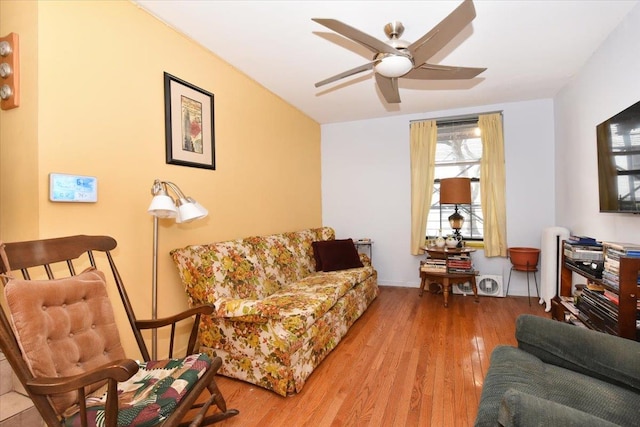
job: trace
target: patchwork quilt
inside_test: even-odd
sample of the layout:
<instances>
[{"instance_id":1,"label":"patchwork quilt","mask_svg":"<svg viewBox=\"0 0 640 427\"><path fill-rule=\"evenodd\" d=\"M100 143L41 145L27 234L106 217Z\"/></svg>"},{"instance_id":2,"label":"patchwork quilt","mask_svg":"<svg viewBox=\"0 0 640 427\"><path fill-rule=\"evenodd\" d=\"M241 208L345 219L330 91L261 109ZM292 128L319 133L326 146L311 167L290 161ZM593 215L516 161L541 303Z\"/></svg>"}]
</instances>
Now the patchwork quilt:
<instances>
[{"instance_id":1,"label":"patchwork quilt","mask_svg":"<svg viewBox=\"0 0 640 427\"><path fill-rule=\"evenodd\" d=\"M212 362L206 354L195 354L182 359L171 359L141 363L139 371L126 382L118 384L119 405L118 426L131 426L144 427L157 425L169 416L189 390L207 370ZM93 427L104 427L105 423L106 385L86 398L87 408L88 426ZM79 408L75 407L65 414L64 425L68 427L81 427Z\"/></svg>"}]
</instances>

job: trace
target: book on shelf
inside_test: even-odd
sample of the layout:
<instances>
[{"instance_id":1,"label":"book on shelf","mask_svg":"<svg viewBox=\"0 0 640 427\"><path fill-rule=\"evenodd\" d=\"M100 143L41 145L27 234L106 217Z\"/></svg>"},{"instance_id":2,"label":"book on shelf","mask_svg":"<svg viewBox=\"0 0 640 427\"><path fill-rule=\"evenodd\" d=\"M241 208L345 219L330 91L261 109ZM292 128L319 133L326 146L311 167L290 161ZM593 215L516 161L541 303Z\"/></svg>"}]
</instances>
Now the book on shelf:
<instances>
[{"instance_id":1,"label":"book on shelf","mask_svg":"<svg viewBox=\"0 0 640 427\"><path fill-rule=\"evenodd\" d=\"M466 262L460 261L449 261L447 264L447 266L457 268L470 268L473 266L472 265L471 261L464 261Z\"/></svg>"},{"instance_id":2,"label":"book on shelf","mask_svg":"<svg viewBox=\"0 0 640 427\"><path fill-rule=\"evenodd\" d=\"M564 254L567 258L575 260L586 261L591 261L589 260L598 261L602 261L604 258L604 254L601 248L599 248L596 250L592 249L588 249L577 247L565 246L564 250Z\"/></svg>"},{"instance_id":3,"label":"book on shelf","mask_svg":"<svg viewBox=\"0 0 640 427\"><path fill-rule=\"evenodd\" d=\"M448 268L448 273L461 274L477 274L477 272L472 268Z\"/></svg>"},{"instance_id":4,"label":"book on shelf","mask_svg":"<svg viewBox=\"0 0 640 427\"><path fill-rule=\"evenodd\" d=\"M444 259L429 258L420 262L422 263L420 264L432 264L436 265L439 264L444 265L446 264L446 260Z\"/></svg>"},{"instance_id":5,"label":"book on shelf","mask_svg":"<svg viewBox=\"0 0 640 427\"><path fill-rule=\"evenodd\" d=\"M611 242L602 242L605 251L609 252L613 255L632 257L640 257L640 245L631 243Z\"/></svg>"},{"instance_id":6,"label":"book on shelf","mask_svg":"<svg viewBox=\"0 0 640 427\"><path fill-rule=\"evenodd\" d=\"M618 268L620 263L620 258L615 256L613 257L608 254L606 256L605 254L604 260L605 264L607 264L612 267Z\"/></svg>"},{"instance_id":7,"label":"book on shelf","mask_svg":"<svg viewBox=\"0 0 640 427\"><path fill-rule=\"evenodd\" d=\"M604 296L612 302L617 305L619 305L619 298L618 294L617 294L606 289L605 289L603 293Z\"/></svg>"},{"instance_id":8,"label":"book on shelf","mask_svg":"<svg viewBox=\"0 0 640 427\"><path fill-rule=\"evenodd\" d=\"M605 298L590 294L582 295L581 296L578 302L578 309L588 315L593 319L594 317L600 322L607 324L608 326L615 327L618 322L618 307Z\"/></svg>"},{"instance_id":9,"label":"book on shelf","mask_svg":"<svg viewBox=\"0 0 640 427\"><path fill-rule=\"evenodd\" d=\"M617 275L619 274L619 266L614 264L608 264L606 260L604 266L604 270Z\"/></svg>"},{"instance_id":10,"label":"book on shelf","mask_svg":"<svg viewBox=\"0 0 640 427\"><path fill-rule=\"evenodd\" d=\"M436 259L428 258L420 262L420 271L424 272L443 273L447 272L446 260L442 259Z\"/></svg>"},{"instance_id":11,"label":"book on shelf","mask_svg":"<svg viewBox=\"0 0 640 427\"><path fill-rule=\"evenodd\" d=\"M420 270L424 272L440 272L444 273L448 270L447 269L446 267L433 266L425 265L420 267Z\"/></svg>"},{"instance_id":12,"label":"book on shelf","mask_svg":"<svg viewBox=\"0 0 640 427\"><path fill-rule=\"evenodd\" d=\"M560 298L562 302L563 307L576 316L578 312L577 306L576 308L574 297L562 296Z\"/></svg>"},{"instance_id":13,"label":"book on shelf","mask_svg":"<svg viewBox=\"0 0 640 427\"><path fill-rule=\"evenodd\" d=\"M590 280L588 280L586 286L589 290L597 292L604 292L605 288L604 285L597 283L594 282Z\"/></svg>"},{"instance_id":14,"label":"book on shelf","mask_svg":"<svg viewBox=\"0 0 640 427\"><path fill-rule=\"evenodd\" d=\"M605 260L618 261L620 260L620 258L625 256L625 253L621 251L616 250L609 248L604 249Z\"/></svg>"},{"instance_id":15,"label":"book on shelf","mask_svg":"<svg viewBox=\"0 0 640 427\"><path fill-rule=\"evenodd\" d=\"M469 259L472 257L467 253L459 253L457 254L452 254L448 256L448 259Z\"/></svg>"},{"instance_id":16,"label":"book on shelf","mask_svg":"<svg viewBox=\"0 0 640 427\"><path fill-rule=\"evenodd\" d=\"M613 249L621 251L633 250L640 251L640 244L634 243L613 242L611 241L605 241L601 243L605 247L613 248Z\"/></svg>"},{"instance_id":17,"label":"book on shelf","mask_svg":"<svg viewBox=\"0 0 640 427\"><path fill-rule=\"evenodd\" d=\"M448 273L462 274L473 274L475 270L471 269L467 269L453 268L449 268L448 271Z\"/></svg>"},{"instance_id":18,"label":"book on shelf","mask_svg":"<svg viewBox=\"0 0 640 427\"><path fill-rule=\"evenodd\" d=\"M609 330L613 332L617 329L618 319L618 315L617 308L612 309L605 304L600 303L596 298L592 298L588 293L585 297L584 293L580 298L577 305L579 311L579 315L583 315L587 317L591 323L596 325L598 329L602 329Z\"/></svg>"},{"instance_id":19,"label":"book on shelf","mask_svg":"<svg viewBox=\"0 0 640 427\"><path fill-rule=\"evenodd\" d=\"M576 236L572 235L564 242L566 242L571 245L595 246L601 246L601 243L599 242L594 238L586 236Z\"/></svg>"},{"instance_id":20,"label":"book on shelf","mask_svg":"<svg viewBox=\"0 0 640 427\"><path fill-rule=\"evenodd\" d=\"M447 273L447 269L445 268L436 268L428 267L424 267L420 269L422 270L420 271L427 273Z\"/></svg>"}]
</instances>

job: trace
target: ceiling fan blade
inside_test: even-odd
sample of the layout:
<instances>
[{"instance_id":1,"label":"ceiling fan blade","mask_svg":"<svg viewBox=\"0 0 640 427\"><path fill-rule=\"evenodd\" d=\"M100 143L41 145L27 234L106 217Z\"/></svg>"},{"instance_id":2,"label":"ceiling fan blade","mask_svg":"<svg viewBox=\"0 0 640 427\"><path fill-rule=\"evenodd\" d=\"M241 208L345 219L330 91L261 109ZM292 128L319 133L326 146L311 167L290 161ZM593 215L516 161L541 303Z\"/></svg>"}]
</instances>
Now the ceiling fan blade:
<instances>
[{"instance_id":1,"label":"ceiling fan blade","mask_svg":"<svg viewBox=\"0 0 640 427\"><path fill-rule=\"evenodd\" d=\"M373 69L376 62L375 61L368 63L352 69L348 70L319 82L315 83L315 87L319 87L346 77L365 71Z\"/></svg>"},{"instance_id":2,"label":"ceiling fan blade","mask_svg":"<svg viewBox=\"0 0 640 427\"><path fill-rule=\"evenodd\" d=\"M375 73L376 81L379 88L386 101L391 104L397 103L401 102L399 94L398 85L398 78L390 78L383 76L379 73Z\"/></svg>"},{"instance_id":3,"label":"ceiling fan blade","mask_svg":"<svg viewBox=\"0 0 640 427\"><path fill-rule=\"evenodd\" d=\"M476 68L464 67L446 66L426 64L418 68L415 68L405 75L402 78L432 80L447 80L470 79L475 77L487 69L485 68Z\"/></svg>"},{"instance_id":4,"label":"ceiling fan blade","mask_svg":"<svg viewBox=\"0 0 640 427\"><path fill-rule=\"evenodd\" d=\"M415 65L423 64L440 50L448 43L472 21L476 16L475 8L473 4L472 0L466 0L452 12L430 31L409 46L408 49L411 53L413 57Z\"/></svg>"},{"instance_id":5,"label":"ceiling fan blade","mask_svg":"<svg viewBox=\"0 0 640 427\"><path fill-rule=\"evenodd\" d=\"M358 43L372 51L374 53L383 53L398 54L399 52L393 47L357 29L334 19L328 19L312 18L312 20L346 37Z\"/></svg>"}]
</instances>

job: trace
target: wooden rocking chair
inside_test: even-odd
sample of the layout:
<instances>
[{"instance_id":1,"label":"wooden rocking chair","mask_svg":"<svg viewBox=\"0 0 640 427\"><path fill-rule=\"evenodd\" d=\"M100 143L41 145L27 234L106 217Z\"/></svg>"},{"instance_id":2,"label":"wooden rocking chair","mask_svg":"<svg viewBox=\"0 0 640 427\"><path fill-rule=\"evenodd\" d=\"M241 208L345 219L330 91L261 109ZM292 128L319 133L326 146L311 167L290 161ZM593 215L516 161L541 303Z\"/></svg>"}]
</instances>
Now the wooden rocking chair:
<instances>
[{"instance_id":1,"label":"wooden rocking chair","mask_svg":"<svg viewBox=\"0 0 640 427\"><path fill-rule=\"evenodd\" d=\"M115 250L117 243L113 238L104 236L74 236L68 237L13 243L0 246L0 271L6 299L0 311L0 348L48 426L99 426L114 427L118 425L198 426L211 424L238 414L237 410L226 408L226 403L215 382L215 375L221 364L221 358L210 359L205 355L195 353L200 316L210 314L213 307L201 305L169 318L150 320L137 320L110 251ZM144 361L140 363L125 357L116 326L112 307L107 295L105 274L97 267L98 262L111 272ZM141 330L170 326L169 359L164 361L151 361ZM173 352L176 324L187 319L194 321L185 358L173 359ZM182 420L194 408L187 421ZM205 388L209 392L199 399Z\"/></svg>"}]
</instances>

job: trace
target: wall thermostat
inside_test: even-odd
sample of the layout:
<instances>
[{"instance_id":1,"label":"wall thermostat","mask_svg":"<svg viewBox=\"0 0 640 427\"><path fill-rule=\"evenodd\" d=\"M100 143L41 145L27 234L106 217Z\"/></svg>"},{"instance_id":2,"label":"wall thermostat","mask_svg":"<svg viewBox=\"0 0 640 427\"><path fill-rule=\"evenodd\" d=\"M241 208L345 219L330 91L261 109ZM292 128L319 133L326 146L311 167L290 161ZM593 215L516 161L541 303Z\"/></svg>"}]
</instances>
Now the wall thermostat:
<instances>
[{"instance_id":1,"label":"wall thermostat","mask_svg":"<svg viewBox=\"0 0 640 427\"><path fill-rule=\"evenodd\" d=\"M51 202L97 202L97 177L54 173L49 173L50 191L49 197Z\"/></svg>"}]
</instances>

